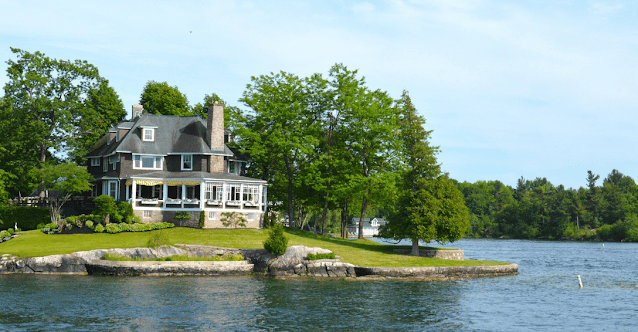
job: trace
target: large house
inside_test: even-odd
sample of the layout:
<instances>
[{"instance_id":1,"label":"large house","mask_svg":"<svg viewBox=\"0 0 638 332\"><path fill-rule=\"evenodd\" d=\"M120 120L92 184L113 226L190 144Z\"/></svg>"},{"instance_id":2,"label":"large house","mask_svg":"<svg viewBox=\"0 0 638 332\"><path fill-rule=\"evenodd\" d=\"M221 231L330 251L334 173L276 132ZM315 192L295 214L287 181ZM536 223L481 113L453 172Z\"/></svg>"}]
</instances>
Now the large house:
<instances>
[{"instance_id":1,"label":"large house","mask_svg":"<svg viewBox=\"0 0 638 332\"><path fill-rule=\"evenodd\" d=\"M377 218L363 218L363 237L373 237L379 234L379 227L386 224L386 220L381 217ZM358 234L360 217L353 217L350 224L347 225L348 232L350 235L357 236Z\"/></svg>"},{"instance_id":2,"label":"large house","mask_svg":"<svg viewBox=\"0 0 638 332\"><path fill-rule=\"evenodd\" d=\"M201 211L205 212L205 228L225 228L221 220L223 212L236 212L244 216L248 228L259 228L266 208L267 196L266 181L243 176L246 160L225 145L232 139L230 132L224 129L224 112L223 105L216 103L208 106L208 120L198 116L173 116L144 113L141 105L133 105L133 120L119 123L106 134L85 157L88 161L88 169L95 179L92 196L109 195L117 201L126 201L132 204L134 212L144 222L166 221L185 226L198 226Z\"/></svg>"}]
</instances>

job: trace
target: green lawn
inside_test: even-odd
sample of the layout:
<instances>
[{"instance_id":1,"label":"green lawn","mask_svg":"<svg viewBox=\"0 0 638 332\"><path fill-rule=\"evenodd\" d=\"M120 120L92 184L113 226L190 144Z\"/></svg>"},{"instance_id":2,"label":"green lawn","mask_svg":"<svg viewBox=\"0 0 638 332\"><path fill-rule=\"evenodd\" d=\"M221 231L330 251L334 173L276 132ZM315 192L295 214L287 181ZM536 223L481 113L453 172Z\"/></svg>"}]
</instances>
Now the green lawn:
<instances>
[{"instance_id":1,"label":"green lawn","mask_svg":"<svg viewBox=\"0 0 638 332\"><path fill-rule=\"evenodd\" d=\"M171 243L196 244L236 248L263 248L263 242L267 235L267 230L253 229L219 230L207 230L178 227L159 231L132 233L104 234L46 235L39 231L26 231L20 236L7 242L0 243L0 254L10 254L21 257L33 257L57 254L66 254L78 251L84 251L96 249L144 247L153 232L160 232L169 238ZM468 260L462 261L447 260L401 255L393 253L392 249L406 247L379 244L369 240L346 240L316 235L312 233L293 230L287 230L286 235L289 239L288 246L303 245L310 247L319 247L331 250L337 255L343 257L343 261L362 266L403 267L430 266L457 266L494 265L507 264L501 262Z\"/></svg>"}]
</instances>

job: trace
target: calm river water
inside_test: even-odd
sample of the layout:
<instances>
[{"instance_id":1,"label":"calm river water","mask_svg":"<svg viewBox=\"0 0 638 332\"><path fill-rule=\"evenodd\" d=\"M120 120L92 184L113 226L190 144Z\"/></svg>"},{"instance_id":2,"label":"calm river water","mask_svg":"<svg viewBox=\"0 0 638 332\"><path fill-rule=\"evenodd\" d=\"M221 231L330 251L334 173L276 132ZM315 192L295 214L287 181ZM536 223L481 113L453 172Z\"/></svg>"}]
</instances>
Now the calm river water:
<instances>
[{"instance_id":1,"label":"calm river water","mask_svg":"<svg viewBox=\"0 0 638 332\"><path fill-rule=\"evenodd\" d=\"M0 275L0 331L47 331L54 330L99 331L212 330L235 331L269 330L274 331L322 331L327 330L360 331L583 331L638 331L638 243L596 243L554 242L508 240L462 240L446 247L465 248L465 259L497 260L518 263L520 275L451 282L421 282L387 281L368 282L350 281L271 280L253 277L110 277L31 275ZM576 275L581 275L584 288L579 289Z\"/></svg>"}]
</instances>

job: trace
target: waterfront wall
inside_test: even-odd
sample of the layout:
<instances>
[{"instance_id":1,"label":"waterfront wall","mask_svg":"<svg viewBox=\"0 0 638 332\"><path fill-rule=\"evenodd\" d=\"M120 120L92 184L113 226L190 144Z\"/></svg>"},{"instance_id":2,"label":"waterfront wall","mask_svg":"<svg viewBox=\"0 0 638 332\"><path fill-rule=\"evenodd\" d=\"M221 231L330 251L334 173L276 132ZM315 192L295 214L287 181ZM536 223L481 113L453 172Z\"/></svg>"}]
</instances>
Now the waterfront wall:
<instances>
[{"instance_id":1,"label":"waterfront wall","mask_svg":"<svg viewBox=\"0 0 638 332\"><path fill-rule=\"evenodd\" d=\"M424 257L433 258L437 258L451 260L460 260L460 261L464 260L464 250L460 249L440 250L425 250L419 249L419 256ZM410 255L412 250L408 249L393 249L393 252L405 255Z\"/></svg>"}]
</instances>

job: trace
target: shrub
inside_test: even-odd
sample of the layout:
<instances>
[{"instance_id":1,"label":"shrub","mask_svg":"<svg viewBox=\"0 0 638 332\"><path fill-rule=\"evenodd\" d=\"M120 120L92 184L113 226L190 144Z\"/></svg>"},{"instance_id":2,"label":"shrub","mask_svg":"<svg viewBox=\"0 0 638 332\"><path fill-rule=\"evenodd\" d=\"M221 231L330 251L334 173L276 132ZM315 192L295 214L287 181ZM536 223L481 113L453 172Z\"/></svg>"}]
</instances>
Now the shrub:
<instances>
[{"instance_id":1,"label":"shrub","mask_svg":"<svg viewBox=\"0 0 638 332\"><path fill-rule=\"evenodd\" d=\"M332 253L324 253L312 254L308 254L307 260L311 260L330 259L336 259L336 258L335 254L331 252Z\"/></svg>"},{"instance_id":2,"label":"shrub","mask_svg":"<svg viewBox=\"0 0 638 332\"><path fill-rule=\"evenodd\" d=\"M17 206L0 206L0 228L13 228L17 222L17 224L20 229L27 230L31 230L38 229L38 224L45 224L50 222L50 212L48 208L29 207Z\"/></svg>"},{"instance_id":3,"label":"shrub","mask_svg":"<svg viewBox=\"0 0 638 332\"><path fill-rule=\"evenodd\" d=\"M119 226L119 224L111 223L107 225L106 225L105 229L107 233L113 234L121 232L121 230Z\"/></svg>"},{"instance_id":4,"label":"shrub","mask_svg":"<svg viewBox=\"0 0 638 332\"><path fill-rule=\"evenodd\" d=\"M152 234L147 242L147 247L152 248L157 248L164 245L170 245L170 241L168 237L160 231Z\"/></svg>"},{"instance_id":5,"label":"shrub","mask_svg":"<svg viewBox=\"0 0 638 332\"><path fill-rule=\"evenodd\" d=\"M278 223L271 227L268 233L268 237L264 243L264 248L272 254L275 255L281 255L285 253L287 248L288 240L284 234L284 229L282 224Z\"/></svg>"},{"instance_id":6,"label":"shrub","mask_svg":"<svg viewBox=\"0 0 638 332\"><path fill-rule=\"evenodd\" d=\"M200 213L199 220L199 228L204 228L205 224L205 211L201 211Z\"/></svg>"},{"instance_id":7,"label":"shrub","mask_svg":"<svg viewBox=\"0 0 638 332\"><path fill-rule=\"evenodd\" d=\"M103 225L102 227L102 224L98 224L96 227L95 225L94 232L99 233L105 232L104 231L105 229Z\"/></svg>"},{"instance_id":8,"label":"shrub","mask_svg":"<svg viewBox=\"0 0 638 332\"><path fill-rule=\"evenodd\" d=\"M9 237L12 235L7 231L0 231L0 238L4 238Z\"/></svg>"},{"instance_id":9,"label":"shrub","mask_svg":"<svg viewBox=\"0 0 638 332\"><path fill-rule=\"evenodd\" d=\"M13 228L8 228L7 231L10 235L13 235L15 231Z\"/></svg>"},{"instance_id":10,"label":"shrub","mask_svg":"<svg viewBox=\"0 0 638 332\"><path fill-rule=\"evenodd\" d=\"M133 221L134 223L139 224L141 223L141 221L140 217L136 216L134 216Z\"/></svg>"},{"instance_id":11,"label":"shrub","mask_svg":"<svg viewBox=\"0 0 638 332\"><path fill-rule=\"evenodd\" d=\"M86 220L85 222L85 226L89 228L90 229L94 229L94 224L92 220Z\"/></svg>"}]
</instances>

